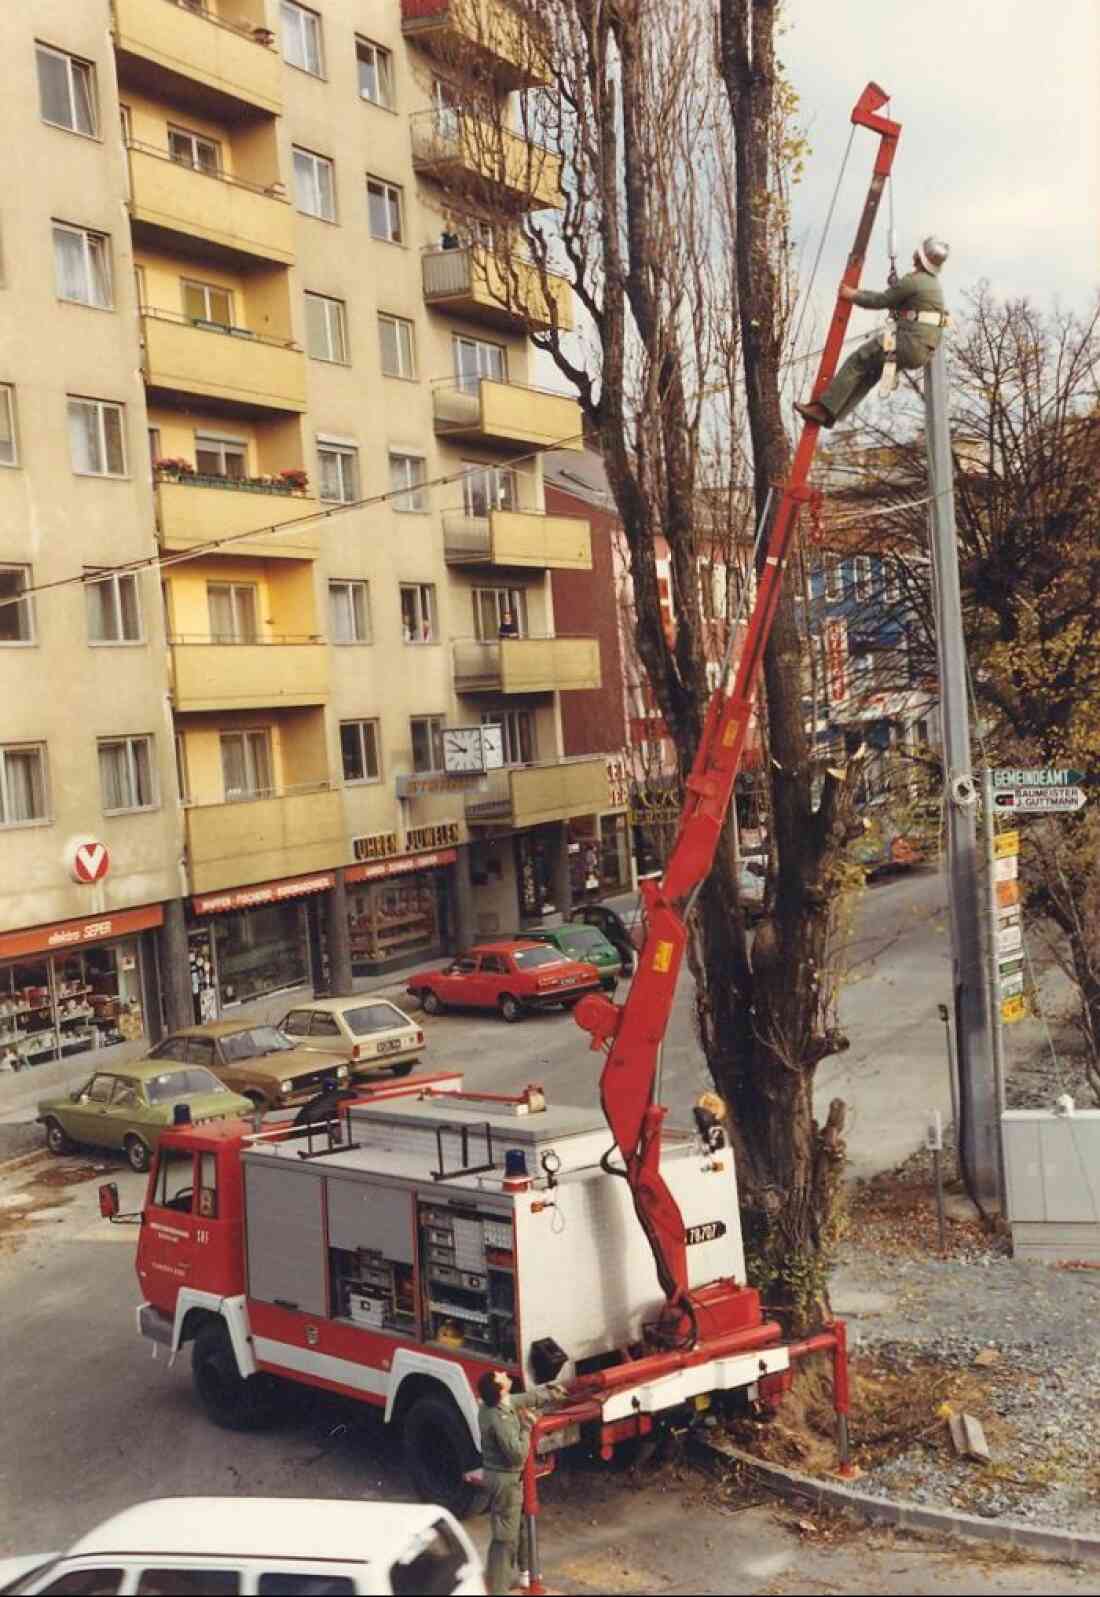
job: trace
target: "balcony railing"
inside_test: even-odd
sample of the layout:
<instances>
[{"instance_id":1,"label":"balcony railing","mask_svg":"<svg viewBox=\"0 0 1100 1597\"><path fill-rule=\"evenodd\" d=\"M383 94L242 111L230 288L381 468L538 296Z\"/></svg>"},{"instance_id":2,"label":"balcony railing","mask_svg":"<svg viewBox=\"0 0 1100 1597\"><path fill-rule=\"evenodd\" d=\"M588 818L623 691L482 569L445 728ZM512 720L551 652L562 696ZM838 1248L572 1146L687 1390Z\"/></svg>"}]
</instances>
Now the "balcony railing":
<instances>
[{"instance_id":1,"label":"balcony railing","mask_svg":"<svg viewBox=\"0 0 1100 1597\"><path fill-rule=\"evenodd\" d=\"M548 390L489 377L447 378L434 383L432 394L436 433L481 440L487 443L516 444L575 450L583 450L582 422L578 403L567 396Z\"/></svg>"},{"instance_id":2,"label":"balcony railing","mask_svg":"<svg viewBox=\"0 0 1100 1597\"><path fill-rule=\"evenodd\" d=\"M203 109L228 120L260 111L276 115L282 108L280 57L274 47L274 33L266 27L217 15L207 6L171 0L113 0L116 47L122 57L131 56L142 63L143 87L155 95L187 93L192 102L202 101Z\"/></svg>"},{"instance_id":3,"label":"balcony railing","mask_svg":"<svg viewBox=\"0 0 1100 1597\"><path fill-rule=\"evenodd\" d=\"M544 330L552 325L552 310L560 331L571 331L574 324L571 286L561 274L546 272L544 281L536 264L514 253L501 258L481 245L429 249L421 257L424 301L500 327Z\"/></svg>"},{"instance_id":4,"label":"balcony railing","mask_svg":"<svg viewBox=\"0 0 1100 1597\"><path fill-rule=\"evenodd\" d=\"M215 710L304 707L325 704L329 695L327 644L318 636L284 634L249 639L197 634L175 634L170 637L173 702L179 713Z\"/></svg>"},{"instance_id":5,"label":"balcony railing","mask_svg":"<svg viewBox=\"0 0 1100 1597\"><path fill-rule=\"evenodd\" d=\"M585 690L599 687L601 683L599 644L596 638L553 636L514 638L492 641L460 639L453 642L455 690L462 693L501 692L508 694Z\"/></svg>"},{"instance_id":6,"label":"balcony railing","mask_svg":"<svg viewBox=\"0 0 1100 1597\"><path fill-rule=\"evenodd\" d=\"M261 479L243 480L198 473L177 473L155 469L157 520L162 544L168 549L185 548L212 540L231 540L226 553L271 558L301 559L314 557L320 550L319 502L305 490Z\"/></svg>"},{"instance_id":7,"label":"balcony railing","mask_svg":"<svg viewBox=\"0 0 1100 1597\"><path fill-rule=\"evenodd\" d=\"M443 516L445 560L452 565L490 565L538 569L590 570L592 566L590 523L582 517L555 516L533 511L494 509L480 516L462 510L444 511Z\"/></svg>"},{"instance_id":8,"label":"balcony railing","mask_svg":"<svg viewBox=\"0 0 1100 1597\"><path fill-rule=\"evenodd\" d=\"M492 210L530 211L557 208L562 204L560 158L545 147L457 109L429 109L410 116L413 168L435 179L481 195Z\"/></svg>"},{"instance_id":9,"label":"balcony railing","mask_svg":"<svg viewBox=\"0 0 1100 1597\"><path fill-rule=\"evenodd\" d=\"M339 857L344 837L342 795L325 780L314 783L251 794L214 804L195 803L186 809L187 853L192 892L203 893L327 869Z\"/></svg>"},{"instance_id":10,"label":"balcony railing","mask_svg":"<svg viewBox=\"0 0 1100 1597\"><path fill-rule=\"evenodd\" d=\"M131 220L141 237L154 246L172 247L176 238L199 240L231 258L231 263L261 260L290 265L294 258L294 216L283 184L277 180L264 187L219 169L212 171L175 158L165 148L129 139Z\"/></svg>"},{"instance_id":11,"label":"balcony railing","mask_svg":"<svg viewBox=\"0 0 1100 1597\"><path fill-rule=\"evenodd\" d=\"M141 306L147 378L150 388L192 393L225 401L242 411L303 412L306 407L304 356L294 341L256 333L249 329L194 319L173 311Z\"/></svg>"},{"instance_id":12,"label":"balcony railing","mask_svg":"<svg viewBox=\"0 0 1100 1597\"><path fill-rule=\"evenodd\" d=\"M606 758L602 755L533 763L490 772L468 791L465 807L466 822L472 826L490 825L494 826L525 827L604 810L611 805Z\"/></svg>"},{"instance_id":13,"label":"balcony railing","mask_svg":"<svg viewBox=\"0 0 1100 1597\"><path fill-rule=\"evenodd\" d=\"M430 52L438 48L451 66L463 66L463 56L473 57L471 64L485 65L500 88L509 90L530 88L549 80L547 37L527 19L521 19L505 0L402 0L402 23L405 36Z\"/></svg>"}]
</instances>

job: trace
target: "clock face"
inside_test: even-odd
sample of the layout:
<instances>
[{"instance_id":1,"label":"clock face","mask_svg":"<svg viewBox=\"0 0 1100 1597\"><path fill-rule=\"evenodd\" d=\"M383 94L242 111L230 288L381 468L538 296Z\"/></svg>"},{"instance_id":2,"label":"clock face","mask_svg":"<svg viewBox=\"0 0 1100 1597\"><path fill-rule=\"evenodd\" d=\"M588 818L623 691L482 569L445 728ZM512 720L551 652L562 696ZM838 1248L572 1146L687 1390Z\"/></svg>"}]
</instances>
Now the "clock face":
<instances>
[{"instance_id":1,"label":"clock face","mask_svg":"<svg viewBox=\"0 0 1100 1597\"><path fill-rule=\"evenodd\" d=\"M457 773L474 772L479 773L484 770L484 759L482 745L481 728L471 728L443 730L443 758L445 771Z\"/></svg>"},{"instance_id":2,"label":"clock face","mask_svg":"<svg viewBox=\"0 0 1100 1597\"><path fill-rule=\"evenodd\" d=\"M503 735L501 727L497 725L486 725L481 730L484 764L485 771L504 767Z\"/></svg>"}]
</instances>

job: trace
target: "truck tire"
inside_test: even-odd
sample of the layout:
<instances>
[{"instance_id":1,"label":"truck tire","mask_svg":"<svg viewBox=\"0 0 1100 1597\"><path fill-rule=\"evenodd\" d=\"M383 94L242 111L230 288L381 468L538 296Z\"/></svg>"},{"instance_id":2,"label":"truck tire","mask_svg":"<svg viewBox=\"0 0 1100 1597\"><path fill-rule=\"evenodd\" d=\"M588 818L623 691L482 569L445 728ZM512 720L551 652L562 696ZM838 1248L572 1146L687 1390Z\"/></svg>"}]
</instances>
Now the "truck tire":
<instances>
[{"instance_id":1,"label":"truck tire","mask_svg":"<svg viewBox=\"0 0 1100 1597\"><path fill-rule=\"evenodd\" d=\"M239 1431L260 1430L273 1423L279 1412L280 1383L271 1375L261 1372L245 1379L240 1376L228 1332L221 1322L205 1326L196 1336L192 1350L192 1375L193 1387L209 1418L222 1428Z\"/></svg>"},{"instance_id":2,"label":"truck tire","mask_svg":"<svg viewBox=\"0 0 1100 1597\"><path fill-rule=\"evenodd\" d=\"M515 1023L523 1017L523 1010L518 1000L512 994L506 993L499 998L499 1010L502 1017L506 1022Z\"/></svg>"},{"instance_id":3,"label":"truck tire","mask_svg":"<svg viewBox=\"0 0 1100 1597\"><path fill-rule=\"evenodd\" d=\"M466 1423L453 1401L448 1397L424 1396L415 1401L405 1415L402 1426L402 1439L405 1464L422 1501L441 1504L461 1519L469 1514L477 1496L477 1488L464 1481L463 1475L478 1466L479 1460Z\"/></svg>"},{"instance_id":4,"label":"truck tire","mask_svg":"<svg viewBox=\"0 0 1100 1597\"><path fill-rule=\"evenodd\" d=\"M433 989L423 989L420 994L421 1006L424 1012L430 1015L435 1016L442 1014L444 1007L443 1003Z\"/></svg>"}]
</instances>

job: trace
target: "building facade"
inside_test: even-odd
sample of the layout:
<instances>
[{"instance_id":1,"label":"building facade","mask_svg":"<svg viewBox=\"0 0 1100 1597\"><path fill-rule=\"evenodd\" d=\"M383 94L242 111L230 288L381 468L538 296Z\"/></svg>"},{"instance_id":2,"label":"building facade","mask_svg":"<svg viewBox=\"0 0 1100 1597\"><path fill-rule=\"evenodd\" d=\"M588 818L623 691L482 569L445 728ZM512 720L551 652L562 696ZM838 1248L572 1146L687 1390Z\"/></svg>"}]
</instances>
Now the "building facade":
<instances>
[{"instance_id":1,"label":"building facade","mask_svg":"<svg viewBox=\"0 0 1100 1597\"><path fill-rule=\"evenodd\" d=\"M303 985L346 991L354 981L569 907L571 824L614 811L604 751L566 757L562 702L602 681L599 639L557 624L551 573L592 569L587 517L547 512L540 453L551 444L580 447L577 404L530 385L530 320L573 315L566 284L498 260L500 229L455 230L454 206L463 181L508 216L558 203L558 171L550 157L489 187L463 123L452 43L476 13L478 57L504 103L531 82L515 68L514 32L492 26L494 10L426 0L300 5L291 0L47 0L0 15L10 85L2 114L9 148L24 155L0 180L0 1058L28 1065L121 1045Z\"/></svg>"}]
</instances>

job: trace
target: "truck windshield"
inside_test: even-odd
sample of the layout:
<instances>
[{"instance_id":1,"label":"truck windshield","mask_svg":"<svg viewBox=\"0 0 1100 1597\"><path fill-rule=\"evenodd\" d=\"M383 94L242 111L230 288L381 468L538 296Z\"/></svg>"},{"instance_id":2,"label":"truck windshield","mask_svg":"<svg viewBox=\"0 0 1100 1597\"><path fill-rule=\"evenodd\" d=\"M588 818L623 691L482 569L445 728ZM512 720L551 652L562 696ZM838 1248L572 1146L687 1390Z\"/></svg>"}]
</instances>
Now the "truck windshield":
<instances>
[{"instance_id":1,"label":"truck windshield","mask_svg":"<svg viewBox=\"0 0 1100 1597\"><path fill-rule=\"evenodd\" d=\"M290 1038L274 1026L256 1026L221 1037L221 1046L225 1060L230 1063L292 1049L294 1045Z\"/></svg>"},{"instance_id":2,"label":"truck windshield","mask_svg":"<svg viewBox=\"0 0 1100 1597\"><path fill-rule=\"evenodd\" d=\"M210 1072L200 1067L191 1067L166 1072L146 1081L145 1088L149 1103L162 1103L188 1094L199 1093L225 1093L229 1090Z\"/></svg>"},{"instance_id":3,"label":"truck windshield","mask_svg":"<svg viewBox=\"0 0 1100 1597\"><path fill-rule=\"evenodd\" d=\"M516 950L514 957L517 968L524 970L566 962L566 957L556 949L545 947Z\"/></svg>"}]
</instances>

